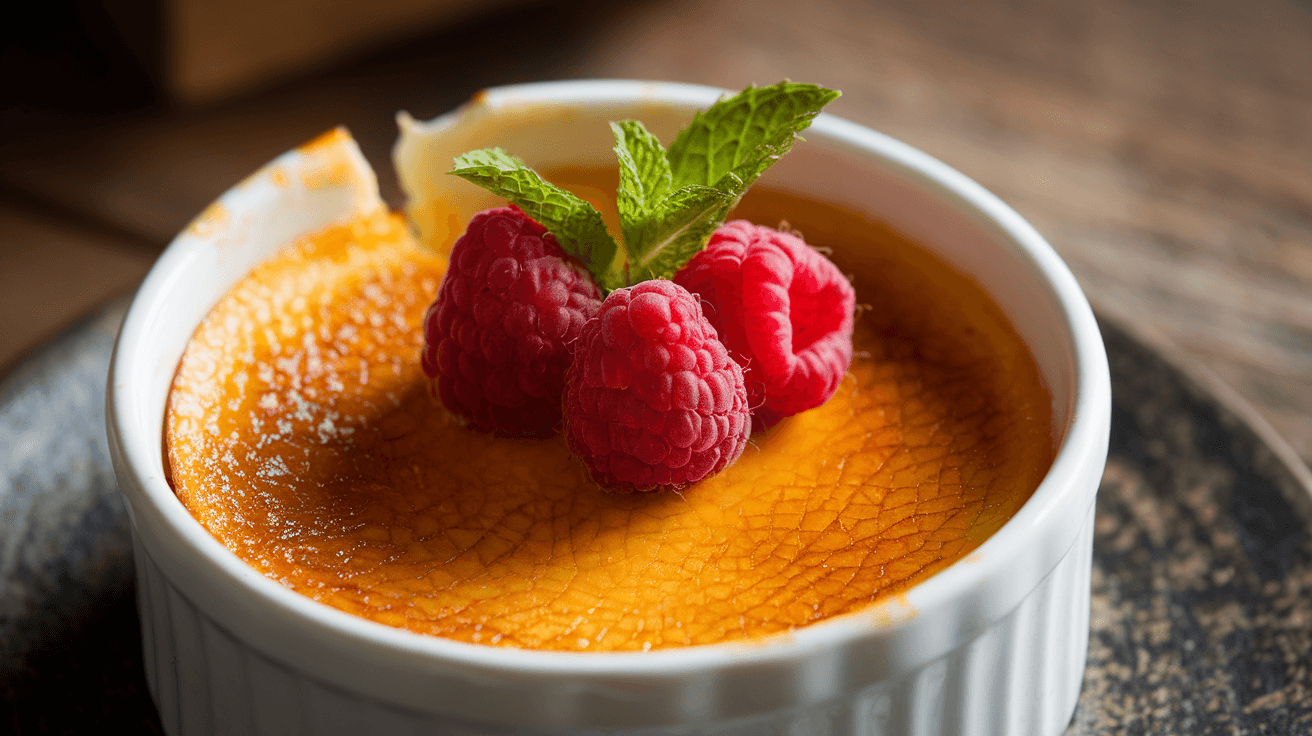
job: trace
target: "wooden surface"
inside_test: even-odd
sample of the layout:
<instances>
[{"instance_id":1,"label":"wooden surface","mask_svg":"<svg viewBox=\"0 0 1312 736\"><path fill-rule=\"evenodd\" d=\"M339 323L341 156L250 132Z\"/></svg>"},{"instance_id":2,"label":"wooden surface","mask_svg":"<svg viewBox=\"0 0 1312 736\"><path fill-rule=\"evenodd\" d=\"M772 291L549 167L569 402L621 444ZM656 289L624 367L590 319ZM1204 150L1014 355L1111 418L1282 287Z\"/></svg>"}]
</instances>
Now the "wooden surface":
<instances>
[{"instance_id":1,"label":"wooden surface","mask_svg":"<svg viewBox=\"0 0 1312 736\"><path fill-rule=\"evenodd\" d=\"M451 108L485 85L567 77L639 77L736 87L788 78L822 83L845 91L831 110L918 146L983 183L1031 220L1070 264L1097 309L1212 370L1253 403L1305 459L1312 459L1312 11L1295 0L1169 2L1162 0L980 2L725 0L622 1L609 3L549 5L483 18L365 61L220 107L196 111L148 109L111 117L72 116L13 106L0 113L0 316L25 327L0 329L0 366L113 291L132 283L167 240L211 199L276 154L340 122L350 126L379 170L389 202L400 203L387 158L397 108L428 118Z\"/></svg>"},{"instance_id":2,"label":"wooden surface","mask_svg":"<svg viewBox=\"0 0 1312 736\"><path fill-rule=\"evenodd\" d=\"M209 0L166 0L162 14L167 20L163 77L171 97L193 105L223 100L250 89L263 88L325 63L359 56L361 49L376 48L389 39L413 37L415 28L476 14L478 9L508 4L507 0L389 0L385 3L369 3L352 0L226 0L220 3Z\"/></svg>"}]
</instances>

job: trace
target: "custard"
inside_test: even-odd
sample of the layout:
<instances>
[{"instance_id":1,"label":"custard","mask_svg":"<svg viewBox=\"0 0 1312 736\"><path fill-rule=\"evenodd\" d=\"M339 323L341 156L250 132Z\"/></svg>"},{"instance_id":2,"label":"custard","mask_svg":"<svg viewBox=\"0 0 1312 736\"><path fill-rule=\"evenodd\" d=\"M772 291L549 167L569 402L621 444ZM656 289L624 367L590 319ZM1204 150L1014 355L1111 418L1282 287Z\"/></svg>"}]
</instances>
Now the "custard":
<instances>
[{"instance_id":1,"label":"custard","mask_svg":"<svg viewBox=\"0 0 1312 736\"><path fill-rule=\"evenodd\" d=\"M255 569L295 591L353 614L421 633L490 645L573 651L647 650L763 637L864 608L924 580L977 547L1028 499L1052 463L1051 399L1021 339L979 286L899 235L848 212L757 187L732 215L775 226L783 219L852 275L859 302L853 367L830 402L757 435L734 466L680 493L613 494L595 487L562 440L498 440L463 428L432 396L419 364L421 320L443 276L444 260L414 242L399 216L378 214L302 238L260 265L230 291L198 328L183 357L170 395L165 436L171 481L181 502L214 536ZM610 190L614 174L565 170L548 176L576 191Z\"/></svg>"}]
</instances>

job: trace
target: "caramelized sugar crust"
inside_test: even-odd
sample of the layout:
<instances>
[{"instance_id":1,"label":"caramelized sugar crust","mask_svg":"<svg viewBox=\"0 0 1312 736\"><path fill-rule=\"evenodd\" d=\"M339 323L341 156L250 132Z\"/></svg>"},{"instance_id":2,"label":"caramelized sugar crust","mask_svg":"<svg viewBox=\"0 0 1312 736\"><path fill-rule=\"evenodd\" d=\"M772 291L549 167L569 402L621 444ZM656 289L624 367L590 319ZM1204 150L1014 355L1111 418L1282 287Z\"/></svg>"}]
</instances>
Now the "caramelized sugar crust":
<instances>
[{"instance_id":1,"label":"caramelized sugar crust","mask_svg":"<svg viewBox=\"0 0 1312 736\"><path fill-rule=\"evenodd\" d=\"M965 555L1001 526L1032 493L1052 461L1049 401L1032 360L1000 313L976 286L894 234L839 211L769 191L754 194L739 213L771 225L784 216L814 244L834 247L839 266L855 271L858 300L870 306L857 317L857 359L834 399L759 436L730 470L678 494L608 495L591 484L562 441L500 441L465 430L431 397L418 363L421 319L441 280L444 261L413 244L398 217L382 216L326 231L289 246L237 284L198 328L176 375L166 420L168 456L177 495L196 518L244 561L289 588L351 613L419 632L492 645L561 650L643 650L760 637L859 609L908 587Z\"/></svg>"}]
</instances>

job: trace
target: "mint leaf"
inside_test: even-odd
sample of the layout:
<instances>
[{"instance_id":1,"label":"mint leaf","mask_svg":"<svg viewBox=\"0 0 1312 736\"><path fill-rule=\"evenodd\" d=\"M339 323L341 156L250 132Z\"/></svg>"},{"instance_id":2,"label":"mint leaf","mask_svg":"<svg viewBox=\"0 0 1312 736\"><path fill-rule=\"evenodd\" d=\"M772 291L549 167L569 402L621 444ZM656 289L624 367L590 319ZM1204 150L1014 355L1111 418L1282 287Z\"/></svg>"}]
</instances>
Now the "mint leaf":
<instances>
[{"instance_id":1,"label":"mint leaf","mask_svg":"<svg viewBox=\"0 0 1312 736\"><path fill-rule=\"evenodd\" d=\"M590 203L547 182L521 160L496 147L472 151L456 157L453 163L454 169L448 173L461 177L510 201L554 235L566 253L580 260L604 289L610 290L627 285L621 264L617 262L618 246L607 230L601 215Z\"/></svg>"},{"instance_id":2,"label":"mint leaf","mask_svg":"<svg viewBox=\"0 0 1312 736\"><path fill-rule=\"evenodd\" d=\"M639 121L610 122L617 142L615 149L619 162L620 184L618 195L618 205L622 212L626 208L634 211L649 210L656 206L668 193L672 179L671 172L664 147Z\"/></svg>"},{"instance_id":3,"label":"mint leaf","mask_svg":"<svg viewBox=\"0 0 1312 736\"><path fill-rule=\"evenodd\" d=\"M658 140L638 121L611 122L616 142L615 150L619 162L620 182L617 200L628 267L628 283L634 283L652 278L669 278L700 249L718 224L712 215L733 199L719 190L704 186L686 187L673 193L669 191L672 177L665 151Z\"/></svg>"},{"instance_id":4,"label":"mint leaf","mask_svg":"<svg viewBox=\"0 0 1312 736\"><path fill-rule=\"evenodd\" d=\"M689 186L674 192L664 199L640 222L625 227L625 248L628 254L628 273L629 283L658 278L669 279L705 246L706 242L723 221L723 217L715 215L733 203L733 195L711 187Z\"/></svg>"},{"instance_id":5,"label":"mint leaf","mask_svg":"<svg viewBox=\"0 0 1312 736\"><path fill-rule=\"evenodd\" d=\"M759 88L749 86L738 94L721 100L707 110L694 116L692 123L679 134L671 145L668 155L675 187L698 185L714 186L739 196L776 160L790 149L799 132L806 128L822 108L839 96L840 92L810 84L782 82L775 85Z\"/></svg>"},{"instance_id":6,"label":"mint leaf","mask_svg":"<svg viewBox=\"0 0 1312 736\"><path fill-rule=\"evenodd\" d=\"M618 204L627 258L629 284L651 278L670 278L702 249L737 201L765 170L790 149L799 132L809 126L816 113L840 93L814 85L785 82L766 88L750 87L695 115L691 125L679 133L667 154L655 137L636 121L612 123L620 169Z\"/></svg>"}]
</instances>

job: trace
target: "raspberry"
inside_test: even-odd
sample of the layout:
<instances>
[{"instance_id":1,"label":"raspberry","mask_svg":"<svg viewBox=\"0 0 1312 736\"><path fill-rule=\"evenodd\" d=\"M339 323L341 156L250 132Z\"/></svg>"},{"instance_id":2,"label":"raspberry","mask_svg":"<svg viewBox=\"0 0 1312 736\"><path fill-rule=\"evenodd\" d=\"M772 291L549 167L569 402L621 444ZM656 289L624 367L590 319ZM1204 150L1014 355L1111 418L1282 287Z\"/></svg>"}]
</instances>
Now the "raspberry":
<instances>
[{"instance_id":1,"label":"raspberry","mask_svg":"<svg viewBox=\"0 0 1312 736\"><path fill-rule=\"evenodd\" d=\"M475 429L505 437L545 437L553 435L560 423L564 373L572 357L568 346L600 308L600 291L586 271L565 260L565 254L553 236L517 208L507 207L477 213L451 251L448 270L424 322L425 345L421 362L432 389L449 411L467 419Z\"/></svg>"},{"instance_id":2,"label":"raspberry","mask_svg":"<svg viewBox=\"0 0 1312 736\"><path fill-rule=\"evenodd\" d=\"M612 292L603 303L598 318L584 326L573 363L568 372L564 402L566 438L572 451L585 462L598 485L617 490L680 489L724 469L741 455L751 427L741 368L734 362L703 315L697 299L669 280L653 280Z\"/></svg>"},{"instance_id":3,"label":"raspberry","mask_svg":"<svg viewBox=\"0 0 1312 736\"><path fill-rule=\"evenodd\" d=\"M755 420L761 428L771 426L783 418L823 404L833 395L851 363L855 293L850 283L832 262L794 235L738 220L721 225L703 250L675 275L675 282L707 301L709 317L732 356L742 365Z\"/></svg>"}]
</instances>

